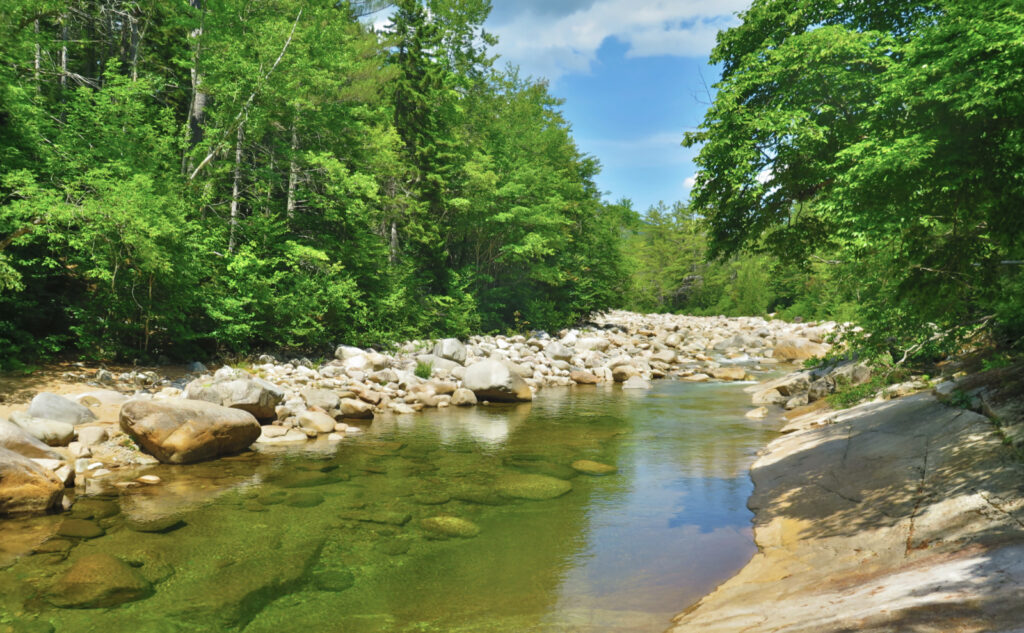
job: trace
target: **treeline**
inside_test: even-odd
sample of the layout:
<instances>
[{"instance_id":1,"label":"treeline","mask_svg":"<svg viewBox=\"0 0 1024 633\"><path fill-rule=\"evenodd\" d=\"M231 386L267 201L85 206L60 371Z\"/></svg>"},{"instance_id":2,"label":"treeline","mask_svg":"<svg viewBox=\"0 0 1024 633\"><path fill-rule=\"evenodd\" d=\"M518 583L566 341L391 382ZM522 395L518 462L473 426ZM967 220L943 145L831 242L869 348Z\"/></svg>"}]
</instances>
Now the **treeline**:
<instances>
[{"instance_id":1,"label":"treeline","mask_svg":"<svg viewBox=\"0 0 1024 633\"><path fill-rule=\"evenodd\" d=\"M634 217L626 226L624 241L625 262L630 272L629 288L625 296L625 307L642 312L669 312L699 315L760 316L771 314L787 320L856 320L858 316L856 299L858 280L851 278L837 262L817 254L805 261L788 261L765 249L743 251L726 258L711 258L709 251L709 226L705 218L691 211L685 203L677 202L670 206L661 203Z\"/></svg>"},{"instance_id":2,"label":"treeline","mask_svg":"<svg viewBox=\"0 0 1024 633\"><path fill-rule=\"evenodd\" d=\"M181 358L268 348L312 350L337 341L371 345L412 336L455 335L512 328L557 328L619 301L628 278L619 241L626 209L603 204L593 179L600 165L578 150L547 86L500 67L488 50L495 40L481 28L490 10L489 0L400 0L394 3L320 0L6 0L0 19L0 344L6 364L64 350L96 358ZM396 4L390 27L378 33L358 18L384 4Z\"/></svg>"}]
</instances>

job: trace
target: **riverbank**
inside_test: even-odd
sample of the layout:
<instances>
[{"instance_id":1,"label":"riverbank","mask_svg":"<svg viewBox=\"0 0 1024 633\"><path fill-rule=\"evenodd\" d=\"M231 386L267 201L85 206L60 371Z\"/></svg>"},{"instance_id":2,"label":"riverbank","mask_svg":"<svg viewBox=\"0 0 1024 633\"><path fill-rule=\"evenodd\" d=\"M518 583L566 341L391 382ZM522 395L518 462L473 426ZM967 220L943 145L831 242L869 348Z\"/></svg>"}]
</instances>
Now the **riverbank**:
<instances>
[{"instance_id":1,"label":"riverbank","mask_svg":"<svg viewBox=\"0 0 1024 633\"><path fill-rule=\"evenodd\" d=\"M670 633L896 631L1020 631L1024 616L1024 471L1016 445L1024 420L1020 367L939 385L933 392L922 392L883 402L872 402L838 412L813 412L790 421L750 469L755 489L748 506L755 512L755 540L759 551L742 571L679 617ZM964 404L983 411L985 415L963 408Z\"/></svg>"}]
</instances>

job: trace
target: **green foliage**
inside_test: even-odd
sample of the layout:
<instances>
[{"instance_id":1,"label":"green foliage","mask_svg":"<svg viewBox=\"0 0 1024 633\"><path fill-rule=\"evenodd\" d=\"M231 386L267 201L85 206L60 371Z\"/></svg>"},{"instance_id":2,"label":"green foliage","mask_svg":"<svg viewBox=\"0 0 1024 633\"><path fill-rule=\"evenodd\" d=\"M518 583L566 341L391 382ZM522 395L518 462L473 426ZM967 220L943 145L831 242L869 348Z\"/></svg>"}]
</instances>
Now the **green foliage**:
<instances>
[{"instance_id":1,"label":"green foliage","mask_svg":"<svg viewBox=\"0 0 1024 633\"><path fill-rule=\"evenodd\" d=\"M0 337L6 366L64 351L106 360L244 353L263 348L327 352L339 340L368 346L423 336L456 336L523 325L557 329L620 300L627 275L619 242L622 209L602 202L593 180L599 165L578 150L546 84L520 78L516 69L496 70L488 50L496 40L481 28L491 8L488 0L402 0L386 32L374 32L354 17L382 3L328 3L294 0L157 3L115 2L80 4L67 13L48 0L18 0L0 16Z\"/></svg>"},{"instance_id":2,"label":"green foliage","mask_svg":"<svg viewBox=\"0 0 1024 633\"><path fill-rule=\"evenodd\" d=\"M837 381L836 392L827 397L828 404L835 409L841 409L851 407L875 395L878 391L890 385L898 383L907 379L909 372L900 368L885 367L877 366L872 376L867 382L857 385L851 385L844 383L841 379Z\"/></svg>"},{"instance_id":3,"label":"green foliage","mask_svg":"<svg viewBox=\"0 0 1024 633\"><path fill-rule=\"evenodd\" d=\"M414 374L418 377L425 380L429 379L431 377L433 370L433 363L418 361L414 370Z\"/></svg>"},{"instance_id":4,"label":"green foliage","mask_svg":"<svg viewBox=\"0 0 1024 633\"><path fill-rule=\"evenodd\" d=\"M1019 211L1024 200L1024 148L1016 122L1024 104L1024 16L1019 5L1009 1L848 3L835 0L756 0L742 16L743 24L721 33L711 60L724 68L716 97L699 130L686 136L685 145L701 146L692 207L707 217L712 255L730 255L746 247L768 251L784 262L811 262L823 252L836 262L836 277L850 280L835 308L854 317L866 330L853 341L866 355L924 359L950 352L988 327L1007 345L1020 340L1024 292L1016 266L1003 262L1021 260L1024 229Z\"/></svg>"}]
</instances>

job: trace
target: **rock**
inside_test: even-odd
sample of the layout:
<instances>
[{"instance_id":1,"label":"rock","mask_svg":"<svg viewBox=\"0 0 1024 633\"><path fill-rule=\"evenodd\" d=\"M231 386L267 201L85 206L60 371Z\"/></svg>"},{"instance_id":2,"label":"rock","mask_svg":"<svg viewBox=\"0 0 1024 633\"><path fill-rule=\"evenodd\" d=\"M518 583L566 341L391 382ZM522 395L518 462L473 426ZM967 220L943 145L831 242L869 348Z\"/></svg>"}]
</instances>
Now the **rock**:
<instances>
[{"instance_id":1,"label":"rock","mask_svg":"<svg viewBox=\"0 0 1024 633\"><path fill-rule=\"evenodd\" d=\"M747 379L747 372L743 367L729 366L710 369L708 373L715 379L726 381L739 381Z\"/></svg>"},{"instance_id":2,"label":"rock","mask_svg":"<svg viewBox=\"0 0 1024 633\"><path fill-rule=\"evenodd\" d=\"M577 370L570 371L570 379L578 384L588 384L586 385L596 384L600 381L598 377L589 371Z\"/></svg>"},{"instance_id":3,"label":"rock","mask_svg":"<svg viewBox=\"0 0 1024 633\"><path fill-rule=\"evenodd\" d=\"M559 497L569 492L572 488L572 484L568 481L544 475L534 474L509 474L498 477L495 483L495 490L500 494L506 497L533 500L543 500Z\"/></svg>"},{"instance_id":4,"label":"rock","mask_svg":"<svg viewBox=\"0 0 1024 633\"><path fill-rule=\"evenodd\" d=\"M460 364L465 363L467 356L467 352L466 348L458 339L450 338L439 340L435 345L433 351L434 355L447 360Z\"/></svg>"},{"instance_id":5,"label":"rock","mask_svg":"<svg viewBox=\"0 0 1024 633\"><path fill-rule=\"evenodd\" d=\"M807 339L798 337L792 337L783 339L776 344L772 354L773 358L784 361L799 361L814 357L823 357L828 351L829 347L823 344L815 343Z\"/></svg>"},{"instance_id":6,"label":"rock","mask_svg":"<svg viewBox=\"0 0 1024 633\"><path fill-rule=\"evenodd\" d=\"M330 411L338 408L340 401L339 395L335 392L327 389L307 388L301 392L302 398L309 407L318 407L326 411Z\"/></svg>"},{"instance_id":7,"label":"rock","mask_svg":"<svg viewBox=\"0 0 1024 633\"><path fill-rule=\"evenodd\" d=\"M611 369L614 382L624 383L631 378L639 375L639 370L635 367L631 365L619 365Z\"/></svg>"},{"instance_id":8,"label":"rock","mask_svg":"<svg viewBox=\"0 0 1024 633\"><path fill-rule=\"evenodd\" d=\"M56 474L37 464L29 458L8 449L0 447L0 516L41 513L57 509L60 505L64 489L64 483Z\"/></svg>"},{"instance_id":9,"label":"rock","mask_svg":"<svg viewBox=\"0 0 1024 633\"><path fill-rule=\"evenodd\" d=\"M32 417L67 423L73 425L94 421L97 419L93 412L83 405L52 393L44 392L36 395L31 402L27 414Z\"/></svg>"},{"instance_id":10,"label":"rock","mask_svg":"<svg viewBox=\"0 0 1024 633\"><path fill-rule=\"evenodd\" d=\"M519 375L503 362L492 359L488 359L474 364L467 368L463 383L464 387L473 391L478 400L486 400L502 402L529 401L533 399L533 394L528 384Z\"/></svg>"},{"instance_id":11,"label":"rock","mask_svg":"<svg viewBox=\"0 0 1024 633\"><path fill-rule=\"evenodd\" d=\"M191 400L165 401L146 401L132 400L123 406L120 413L120 428L136 441L143 449L164 463L180 464L196 462L242 451L254 442L261 434L260 425L252 414L236 408L229 408L207 402Z\"/></svg>"},{"instance_id":12,"label":"rock","mask_svg":"<svg viewBox=\"0 0 1024 633\"><path fill-rule=\"evenodd\" d=\"M834 391L834 385L829 378L822 378L812 382L810 385L807 393L809 401L813 402L824 398Z\"/></svg>"},{"instance_id":13,"label":"rock","mask_svg":"<svg viewBox=\"0 0 1024 633\"><path fill-rule=\"evenodd\" d=\"M278 386L240 370L232 370L228 368L223 368L215 374L213 381L201 378L194 380L187 385L185 391L186 398L203 401L248 412L260 420L274 420L276 416L275 407L284 399L284 391Z\"/></svg>"},{"instance_id":14,"label":"rock","mask_svg":"<svg viewBox=\"0 0 1024 633\"><path fill-rule=\"evenodd\" d=\"M768 412L767 408L762 406L751 410L746 413L745 416L748 419L757 420L765 418L767 416Z\"/></svg>"},{"instance_id":15,"label":"rock","mask_svg":"<svg viewBox=\"0 0 1024 633\"><path fill-rule=\"evenodd\" d=\"M339 407L341 414L341 418L368 419L374 418L373 405L354 398L342 398Z\"/></svg>"},{"instance_id":16,"label":"rock","mask_svg":"<svg viewBox=\"0 0 1024 633\"><path fill-rule=\"evenodd\" d=\"M98 608L111 607L149 597L153 592L152 585L140 574L128 564L108 554L96 553L79 557L67 572L56 580L47 591L46 598L53 605L65 608Z\"/></svg>"},{"instance_id":17,"label":"rock","mask_svg":"<svg viewBox=\"0 0 1024 633\"><path fill-rule=\"evenodd\" d=\"M809 402L808 394L804 393L789 398L785 403L784 407L786 410L790 410L807 405Z\"/></svg>"},{"instance_id":18,"label":"rock","mask_svg":"<svg viewBox=\"0 0 1024 633\"><path fill-rule=\"evenodd\" d=\"M752 403L755 405L762 405L781 404L786 402L787 398L781 394L779 390L772 388L757 391L752 397Z\"/></svg>"},{"instance_id":19,"label":"rock","mask_svg":"<svg viewBox=\"0 0 1024 633\"><path fill-rule=\"evenodd\" d=\"M575 342L574 347L577 352L583 352L593 350L602 352L608 349L610 343L607 339L600 337L581 337Z\"/></svg>"},{"instance_id":20,"label":"rock","mask_svg":"<svg viewBox=\"0 0 1024 633\"><path fill-rule=\"evenodd\" d=\"M308 410L299 414L297 417L298 424L300 428L313 431L318 434L326 434L334 431L335 423L334 418L327 414L319 411Z\"/></svg>"},{"instance_id":21,"label":"rock","mask_svg":"<svg viewBox=\"0 0 1024 633\"><path fill-rule=\"evenodd\" d=\"M10 450L25 457L32 458L61 459L60 454L53 450L45 443L19 426L9 421L0 419L0 447Z\"/></svg>"},{"instance_id":22,"label":"rock","mask_svg":"<svg viewBox=\"0 0 1024 633\"><path fill-rule=\"evenodd\" d=\"M701 383L710 381L710 376L706 374L702 373L697 373L682 377L682 380L688 382Z\"/></svg>"},{"instance_id":23,"label":"rock","mask_svg":"<svg viewBox=\"0 0 1024 633\"><path fill-rule=\"evenodd\" d=\"M364 355L366 353L362 349L350 346L340 345L335 349L335 357L339 360L343 361L356 356Z\"/></svg>"},{"instance_id":24,"label":"rock","mask_svg":"<svg viewBox=\"0 0 1024 633\"><path fill-rule=\"evenodd\" d=\"M139 477L134 480L141 483L149 485L156 485L161 483L162 481L160 477L155 475L144 475Z\"/></svg>"},{"instance_id":25,"label":"rock","mask_svg":"<svg viewBox=\"0 0 1024 633\"><path fill-rule=\"evenodd\" d=\"M576 471L583 474L595 476L602 476L617 473L617 467L590 460L578 460L571 463L571 468Z\"/></svg>"},{"instance_id":26,"label":"rock","mask_svg":"<svg viewBox=\"0 0 1024 633\"><path fill-rule=\"evenodd\" d=\"M111 405L119 405L128 400L127 396L119 392L108 389L102 389L76 395L71 398L75 401L84 406Z\"/></svg>"},{"instance_id":27,"label":"rock","mask_svg":"<svg viewBox=\"0 0 1024 633\"><path fill-rule=\"evenodd\" d=\"M30 435L50 446L66 446L74 439L75 431L73 424L65 422L33 417L24 412L14 412L9 419Z\"/></svg>"},{"instance_id":28,"label":"rock","mask_svg":"<svg viewBox=\"0 0 1024 633\"><path fill-rule=\"evenodd\" d=\"M105 534L104 529L92 521L84 519L68 518L63 521L57 532L59 536L74 538L88 539L97 538Z\"/></svg>"},{"instance_id":29,"label":"rock","mask_svg":"<svg viewBox=\"0 0 1024 633\"><path fill-rule=\"evenodd\" d=\"M544 349L546 355L552 360L567 361L571 360L574 350L558 341L550 341Z\"/></svg>"},{"instance_id":30,"label":"rock","mask_svg":"<svg viewBox=\"0 0 1024 633\"><path fill-rule=\"evenodd\" d=\"M423 354L416 356L417 363L430 366L433 371L442 370L447 372L451 372L462 365L454 361L440 357L434 354Z\"/></svg>"},{"instance_id":31,"label":"rock","mask_svg":"<svg viewBox=\"0 0 1024 633\"><path fill-rule=\"evenodd\" d=\"M638 376L634 376L626 380L622 385L622 389L651 389L651 383Z\"/></svg>"},{"instance_id":32,"label":"rock","mask_svg":"<svg viewBox=\"0 0 1024 633\"><path fill-rule=\"evenodd\" d=\"M146 533L160 533L169 532L182 526L185 524L181 516L174 514L160 516L132 517L125 520L125 525L130 529L137 532Z\"/></svg>"},{"instance_id":33,"label":"rock","mask_svg":"<svg viewBox=\"0 0 1024 633\"><path fill-rule=\"evenodd\" d=\"M675 363L677 359L677 355L674 351L666 349L655 353L650 356L652 360L669 364Z\"/></svg>"},{"instance_id":34,"label":"rock","mask_svg":"<svg viewBox=\"0 0 1024 633\"><path fill-rule=\"evenodd\" d=\"M89 447L99 444L107 440L109 436L107 429L103 427L95 426L91 426L78 429L78 442L84 446Z\"/></svg>"},{"instance_id":35,"label":"rock","mask_svg":"<svg viewBox=\"0 0 1024 633\"><path fill-rule=\"evenodd\" d=\"M440 536L448 537L469 538L477 536L481 529L475 524L467 520L461 518L450 516L436 516L420 520L420 526L427 532Z\"/></svg>"},{"instance_id":36,"label":"rock","mask_svg":"<svg viewBox=\"0 0 1024 633\"><path fill-rule=\"evenodd\" d=\"M456 406L469 406L476 405L478 401L473 391L465 388L459 388L452 394L451 405Z\"/></svg>"}]
</instances>

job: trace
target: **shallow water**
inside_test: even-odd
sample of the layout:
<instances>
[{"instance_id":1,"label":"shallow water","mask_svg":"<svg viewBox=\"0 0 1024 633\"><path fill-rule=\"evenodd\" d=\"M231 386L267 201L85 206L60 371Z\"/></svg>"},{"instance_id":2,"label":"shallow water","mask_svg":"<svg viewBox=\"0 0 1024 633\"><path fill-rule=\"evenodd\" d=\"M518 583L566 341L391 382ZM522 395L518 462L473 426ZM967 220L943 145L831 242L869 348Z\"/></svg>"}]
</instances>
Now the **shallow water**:
<instances>
[{"instance_id":1,"label":"shallow water","mask_svg":"<svg viewBox=\"0 0 1024 633\"><path fill-rule=\"evenodd\" d=\"M745 502L752 488L746 471L754 453L773 436L774 424L744 419L748 397L737 384L696 384L661 381L648 393L601 387L543 391L532 404L432 410L413 416L378 418L365 434L334 445L320 442L300 448L266 450L198 466L148 468L165 480L161 485L118 492L106 486L80 496L71 514L103 527L105 535L89 539L54 535L68 515L0 524L7 551L41 545L0 572L0 630L131 633L152 631L339 632L365 633L434 631L576 633L664 631L671 617L739 569L755 551ZM150 597L109 608L62 609L59 579L80 557L102 551L127 562L154 587ZM480 531L467 539L432 533L423 519L449 515L471 521ZM568 465L583 458L617 466L618 473L601 477L576 474Z\"/></svg>"}]
</instances>

